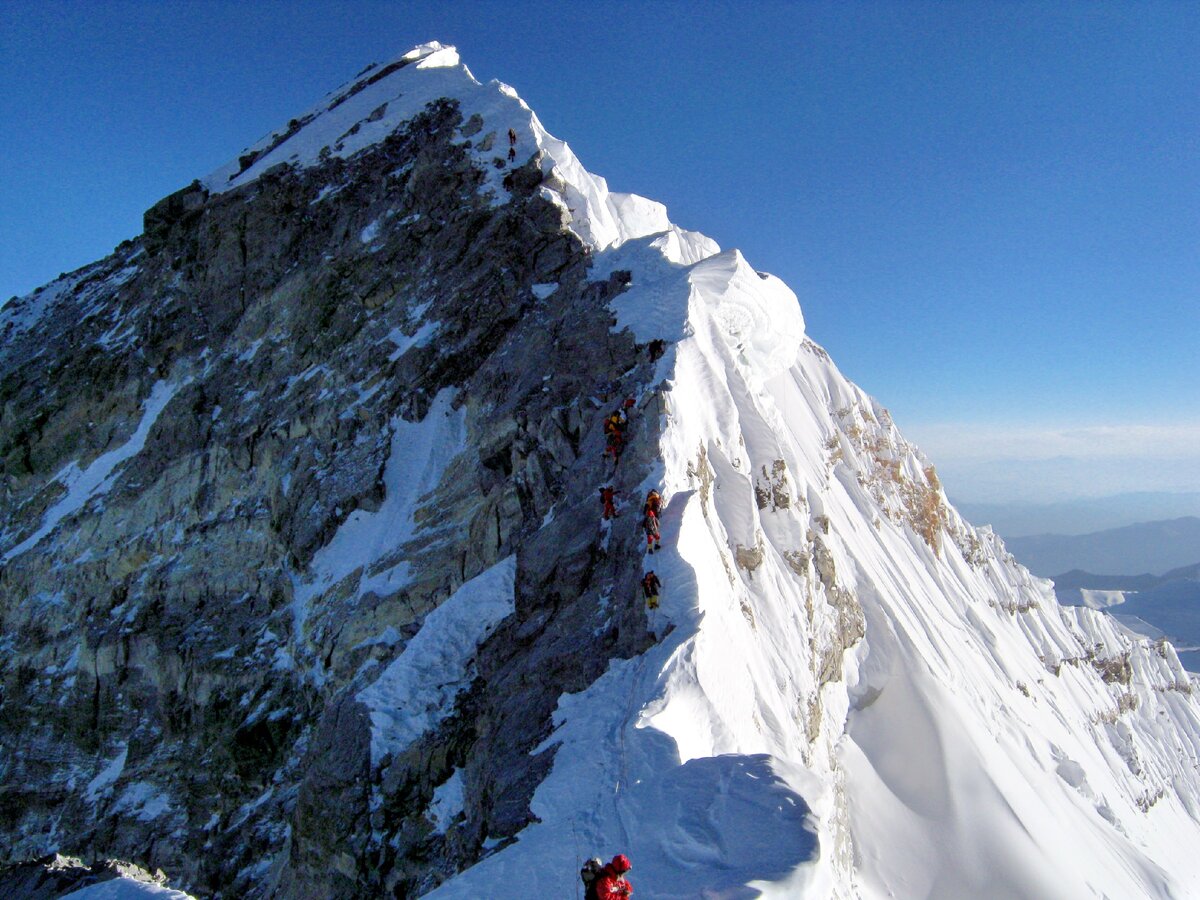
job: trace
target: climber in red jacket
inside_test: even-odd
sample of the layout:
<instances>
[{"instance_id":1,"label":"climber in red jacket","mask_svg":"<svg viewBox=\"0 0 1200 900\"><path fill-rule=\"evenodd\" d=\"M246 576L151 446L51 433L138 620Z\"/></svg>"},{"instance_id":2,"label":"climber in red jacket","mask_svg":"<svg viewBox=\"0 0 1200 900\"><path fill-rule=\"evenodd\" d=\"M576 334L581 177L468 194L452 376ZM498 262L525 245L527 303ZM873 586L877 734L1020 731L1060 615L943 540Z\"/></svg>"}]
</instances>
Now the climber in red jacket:
<instances>
[{"instance_id":1,"label":"climber in red jacket","mask_svg":"<svg viewBox=\"0 0 1200 900\"><path fill-rule=\"evenodd\" d=\"M629 897L634 889L624 876L631 868L631 864L627 856L623 854L617 854L610 863L603 867L594 883L596 895L601 900L616 900Z\"/></svg>"},{"instance_id":2,"label":"climber in red jacket","mask_svg":"<svg viewBox=\"0 0 1200 900\"><path fill-rule=\"evenodd\" d=\"M606 486L599 489L601 501L603 504L603 519L608 520L617 516L618 514L615 507L615 490L610 486Z\"/></svg>"}]
</instances>

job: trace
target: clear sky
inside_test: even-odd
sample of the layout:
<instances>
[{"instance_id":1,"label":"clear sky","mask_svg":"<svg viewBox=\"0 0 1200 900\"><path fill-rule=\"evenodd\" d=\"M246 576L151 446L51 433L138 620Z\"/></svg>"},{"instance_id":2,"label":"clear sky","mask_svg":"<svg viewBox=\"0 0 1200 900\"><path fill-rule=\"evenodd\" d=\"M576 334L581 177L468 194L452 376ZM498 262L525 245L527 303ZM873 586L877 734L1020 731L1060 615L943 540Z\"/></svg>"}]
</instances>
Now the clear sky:
<instances>
[{"instance_id":1,"label":"clear sky","mask_svg":"<svg viewBox=\"0 0 1200 900\"><path fill-rule=\"evenodd\" d=\"M826 347L844 372L891 408L899 426L937 462L953 497L1027 501L1138 490L1200 491L1200 3L757 3L465 2L451 3L7 2L0 13L0 298L21 293L100 256L141 230L141 213L154 201L220 165L374 61L390 58L427 39L455 44L477 78L506 80L610 187L663 200L676 224L704 232L787 282L799 295L811 336Z\"/></svg>"}]
</instances>

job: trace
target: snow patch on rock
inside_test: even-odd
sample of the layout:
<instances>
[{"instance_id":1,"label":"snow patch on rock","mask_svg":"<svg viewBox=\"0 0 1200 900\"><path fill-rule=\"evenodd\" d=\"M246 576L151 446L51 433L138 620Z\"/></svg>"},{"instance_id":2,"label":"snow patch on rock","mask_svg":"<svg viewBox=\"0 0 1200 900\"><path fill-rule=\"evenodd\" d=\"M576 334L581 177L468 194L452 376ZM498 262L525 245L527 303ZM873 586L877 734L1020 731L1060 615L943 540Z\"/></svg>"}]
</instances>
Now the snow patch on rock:
<instances>
[{"instance_id":1,"label":"snow patch on rock","mask_svg":"<svg viewBox=\"0 0 1200 900\"><path fill-rule=\"evenodd\" d=\"M516 556L509 557L467 582L428 615L422 627L402 652L372 684L356 696L369 711L372 724L371 745L372 766L378 766L388 757L401 751L453 712L454 701L475 676L472 663L477 648L504 618L513 613Z\"/></svg>"},{"instance_id":2,"label":"snow patch on rock","mask_svg":"<svg viewBox=\"0 0 1200 900\"><path fill-rule=\"evenodd\" d=\"M429 807L429 816L433 822L438 833L444 833L456 817L463 812L465 805L465 788L461 771L456 769L449 779L435 789L433 798Z\"/></svg>"},{"instance_id":3,"label":"snow patch on rock","mask_svg":"<svg viewBox=\"0 0 1200 900\"><path fill-rule=\"evenodd\" d=\"M393 420L391 449L384 473L385 497L378 511L356 510L347 517L331 540L318 551L310 565L308 574L296 580L297 619L303 620L303 608L308 602L357 570L361 571L358 592L393 593L406 583L405 564L372 574L372 565L386 554L414 537L417 531L414 515L423 496L437 486L447 465L463 449L465 437L464 411L452 409L453 390L446 388L435 397L425 417L419 422L410 422L398 417Z\"/></svg>"},{"instance_id":4,"label":"snow patch on rock","mask_svg":"<svg viewBox=\"0 0 1200 900\"><path fill-rule=\"evenodd\" d=\"M116 757L107 764L89 783L84 793L85 800L90 803L95 803L102 795L120 776L124 769L128 750L127 745L122 745L120 750Z\"/></svg>"},{"instance_id":5,"label":"snow patch on rock","mask_svg":"<svg viewBox=\"0 0 1200 900\"><path fill-rule=\"evenodd\" d=\"M79 510L94 497L103 495L110 489L119 473L118 467L143 449L150 430L181 385L158 381L153 387L143 407L143 414L136 429L124 444L99 456L82 470L76 461L68 464L53 478L67 488L66 494L45 513L38 529L24 540L6 551L0 561L6 562L32 548L53 531L62 520Z\"/></svg>"}]
</instances>

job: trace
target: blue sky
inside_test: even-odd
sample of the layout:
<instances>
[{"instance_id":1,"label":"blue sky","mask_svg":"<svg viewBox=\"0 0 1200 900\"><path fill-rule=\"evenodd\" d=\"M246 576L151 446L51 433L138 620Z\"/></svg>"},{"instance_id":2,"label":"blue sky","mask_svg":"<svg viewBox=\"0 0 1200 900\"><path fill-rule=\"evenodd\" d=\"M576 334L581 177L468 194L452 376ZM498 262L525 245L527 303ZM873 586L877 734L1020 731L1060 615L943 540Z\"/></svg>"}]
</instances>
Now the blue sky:
<instances>
[{"instance_id":1,"label":"blue sky","mask_svg":"<svg viewBox=\"0 0 1200 900\"><path fill-rule=\"evenodd\" d=\"M936 461L953 496L970 499L1070 496L1134 490L1200 490L1200 79L1200 4L1190 3L377 3L9 3L0 10L0 299L20 293L100 256L141 229L141 212L160 197L215 168L363 68L432 38L456 45L477 78L508 81L590 169L614 187L664 201L674 221L742 250L755 266L781 276L799 295L811 336L827 347L844 372L890 407L902 429Z\"/></svg>"}]
</instances>

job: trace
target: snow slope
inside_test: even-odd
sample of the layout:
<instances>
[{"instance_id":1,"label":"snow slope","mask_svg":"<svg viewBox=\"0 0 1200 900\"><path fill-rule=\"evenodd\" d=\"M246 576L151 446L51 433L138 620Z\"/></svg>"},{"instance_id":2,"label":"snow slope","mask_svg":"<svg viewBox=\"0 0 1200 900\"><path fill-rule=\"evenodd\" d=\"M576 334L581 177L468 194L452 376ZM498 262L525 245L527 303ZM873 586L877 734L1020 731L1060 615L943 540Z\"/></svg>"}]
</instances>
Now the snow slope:
<instances>
[{"instance_id":1,"label":"snow slope","mask_svg":"<svg viewBox=\"0 0 1200 900\"><path fill-rule=\"evenodd\" d=\"M386 754L398 754L453 710L455 696L468 687L474 675L471 661L479 645L514 608L515 557L511 556L464 584L449 598L430 613L421 630L376 680L357 697L369 709L372 722L372 764L377 767Z\"/></svg>"},{"instance_id":2,"label":"snow slope","mask_svg":"<svg viewBox=\"0 0 1200 900\"><path fill-rule=\"evenodd\" d=\"M1169 578L1159 583L1141 590L1070 588L1056 590L1057 599L1065 604L1105 610L1123 625L1138 634L1154 639L1165 637L1174 644L1184 667L1191 673L1200 669L1200 582L1193 578Z\"/></svg>"},{"instance_id":3,"label":"snow slope","mask_svg":"<svg viewBox=\"0 0 1200 900\"><path fill-rule=\"evenodd\" d=\"M194 900L191 896L180 891L168 888L152 882L143 881L125 876L121 876L62 895L61 900Z\"/></svg>"},{"instance_id":4,"label":"snow slope","mask_svg":"<svg viewBox=\"0 0 1200 900\"><path fill-rule=\"evenodd\" d=\"M265 139L244 172L234 163L207 179L211 190L244 184L279 161L305 165L322 151L349 154L441 95L456 97L465 119L482 118L474 150L485 163L512 127L521 161L540 151L547 195L568 210L572 227L594 250L594 277L629 269L633 284L612 303L618 327L672 342L658 369L669 412L661 424L659 483L666 499L662 552L646 560L665 582L663 605L650 619L662 640L640 657L617 662L585 692L562 697L550 743L558 747L552 772L533 797L537 822L431 896L484 897L496 883L519 882L530 896L574 896L579 859L627 851L639 895L660 897L839 896L1185 897L1200 890L1200 867L1193 850L1200 838L1200 708L1172 647L1136 640L1097 611L1058 607L1047 582L1030 577L988 529L973 529L948 506L929 462L900 436L884 408L842 377L824 351L807 338L796 297L776 278L756 272L740 254L671 225L661 204L608 191L506 86L477 84L451 48L429 43L408 54L406 64L339 103L331 96L288 140ZM431 818L443 823L459 802L453 780L439 794Z\"/></svg>"}]
</instances>

